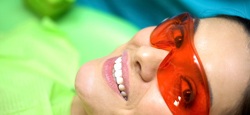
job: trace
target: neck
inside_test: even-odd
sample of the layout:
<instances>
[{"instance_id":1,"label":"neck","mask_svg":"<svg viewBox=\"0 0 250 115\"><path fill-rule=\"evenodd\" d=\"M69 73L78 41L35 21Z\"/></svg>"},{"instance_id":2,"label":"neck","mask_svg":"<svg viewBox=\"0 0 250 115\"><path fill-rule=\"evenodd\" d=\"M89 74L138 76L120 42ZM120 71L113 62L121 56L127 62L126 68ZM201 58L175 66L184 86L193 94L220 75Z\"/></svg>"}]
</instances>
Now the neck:
<instances>
[{"instance_id":1,"label":"neck","mask_svg":"<svg viewBox=\"0 0 250 115\"><path fill-rule=\"evenodd\" d=\"M71 108L71 115L87 115L87 114L84 110L82 103L79 97L77 96L75 96L72 103Z\"/></svg>"}]
</instances>

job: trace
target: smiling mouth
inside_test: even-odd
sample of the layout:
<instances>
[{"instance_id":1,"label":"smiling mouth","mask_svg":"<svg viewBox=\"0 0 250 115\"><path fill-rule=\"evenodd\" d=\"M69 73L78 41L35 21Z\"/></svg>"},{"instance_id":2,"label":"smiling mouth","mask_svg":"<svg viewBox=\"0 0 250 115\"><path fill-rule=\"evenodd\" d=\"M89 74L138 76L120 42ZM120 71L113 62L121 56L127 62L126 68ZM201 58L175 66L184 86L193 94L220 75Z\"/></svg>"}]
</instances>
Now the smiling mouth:
<instances>
[{"instance_id":1,"label":"smiling mouth","mask_svg":"<svg viewBox=\"0 0 250 115\"><path fill-rule=\"evenodd\" d=\"M126 101L128 101L129 93L129 77L128 62L128 55L126 51L124 51L122 55L108 59L104 62L103 67L103 76L105 80L111 89L118 94Z\"/></svg>"},{"instance_id":2,"label":"smiling mouth","mask_svg":"<svg viewBox=\"0 0 250 115\"><path fill-rule=\"evenodd\" d=\"M124 81L122 69L122 57L118 57L115 61L113 68L113 77L117 85L118 89L119 90L121 95L122 95L125 100L126 100L128 99L125 85L124 86Z\"/></svg>"}]
</instances>

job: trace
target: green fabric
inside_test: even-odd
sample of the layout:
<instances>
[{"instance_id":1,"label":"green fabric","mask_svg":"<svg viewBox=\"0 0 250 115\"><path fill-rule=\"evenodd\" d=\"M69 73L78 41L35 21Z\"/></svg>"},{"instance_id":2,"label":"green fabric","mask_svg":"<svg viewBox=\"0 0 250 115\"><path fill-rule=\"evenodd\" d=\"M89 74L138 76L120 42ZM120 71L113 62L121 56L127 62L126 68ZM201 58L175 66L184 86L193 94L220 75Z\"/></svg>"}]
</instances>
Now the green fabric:
<instances>
[{"instance_id":1,"label":"green fabric","mask_svg":"<svg viewBox=\"0 0 250 115\"><path fill-rule=\"evenodd\" d=\"M114 49L128 41L139 29L136 27L125 21L111 15L105 14L99 11L98 11L84 7L80 7L76 6L72 9L73 11L68 13L65 17L58 21L58 25L60 29L67 33L71 40L74 45L80 53L80 64L82 64L93 59L99 58L107 55L113 51Z\"/></svg>"},{"instance_id":2,"label":"green fabric","mask_svg":"<svg viewBox=\"0 0 250 115\"><path fill-rule=\"evenodd\" d=\"M38 18L25 8L21 0L10 0L6 1L0 1L0 74L0 115L70 115L70 108L73 97L75 96L74 83L75 76L80 65L92 59L106 55L112 51L118 46L122 44L130 38L137 30L135 27L122 20L119 19L95 10L83 7L74 6L70 12L59 20L55 21L45 17L41 18Z\"/></svg>"},{"instance_id":3,"label":"green fabric","mask_svg":"<svg viewBox=\"0 0 250 115\"><path fill-rule=\"evenodd\" d=\"M1 79L0 84L0 115L11 114L24 114L24 115L37 113L35 115L52 115L60 111L60 114L69 114L70 106L72 98L75 94L74 89L74 78L78 65L79 55L67 38L59 31L54 28L46 27L39 23L38 20L33 19L29 19L20 26L17 27L3 36L0 37L0 75Z\"/></svg>"}]
</instances>

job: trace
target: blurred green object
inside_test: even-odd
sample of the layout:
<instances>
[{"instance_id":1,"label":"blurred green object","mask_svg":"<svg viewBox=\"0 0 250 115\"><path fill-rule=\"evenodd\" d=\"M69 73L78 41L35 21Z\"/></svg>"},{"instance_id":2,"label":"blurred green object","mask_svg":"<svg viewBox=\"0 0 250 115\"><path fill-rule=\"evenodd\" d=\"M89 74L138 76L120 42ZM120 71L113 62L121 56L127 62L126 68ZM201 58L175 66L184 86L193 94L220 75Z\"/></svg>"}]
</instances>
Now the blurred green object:
<instances>
[{"instance_id":1,"label":"blurred green object","mask_svg":"<svg viewBox=\"0 0 250 115\"><path fill-rule=\"evenodd\" d=\"M49 17L55 19L59 18L61 16L70 10L75 2L75 0L24 0L25 5L33 12L40 17L45 17L43 16Z\"/></svg>"},{"instance_id":2,"label":"blurred green object","mask_svg":"<svg viewBox=\"0 0 250 115\"><path fill-rule=\"evenodd\" d=\"M67 33L73 44L80 53L80 64L82 64L91 60L105 56L109 54L113 51L118 47L130 40L139 29L133 25L121 19L109 14L103 13L103 12L86 7L81 7L75 6L72 10L72 12L70 12L61 19L57 21L57 26L62 30Z\"/></svg>"},{"instance_id":3,"label":"blurred green object","mask_svg":"<svg viewBox=\"0 0 250 115\"><path fill-rule=\"evenodd\" d=\"M67 37L57 28L48 27L39 23L39 21L33 18L29 18L28 20L17 26L9 32L0 37L0 93L0 115L70 115L70 107L72 100L75 95L74 86L74 80L78 67L79 59L79 55L76 49L72 45Z\"/></svg>"},{"instance_id":4,"label":"blurred green object","mask_svg":"<svg viewBox=\"0 0 250 115\"><path fill-rule=\"evenodd\" d=\"M0 3L0 82L0 115L69 115L71 106L72 99L76 95L74 87L74 80L80 65L90 60L104 56L112 52L115 48L129 40L138 30L137 28L123 20L118 18L87 7L74 6L70 11L58 20L53 20L49 17L39 18L31 14L31 13L23 4L23 0L2 0Z\"/></svg>"}]
</instances>

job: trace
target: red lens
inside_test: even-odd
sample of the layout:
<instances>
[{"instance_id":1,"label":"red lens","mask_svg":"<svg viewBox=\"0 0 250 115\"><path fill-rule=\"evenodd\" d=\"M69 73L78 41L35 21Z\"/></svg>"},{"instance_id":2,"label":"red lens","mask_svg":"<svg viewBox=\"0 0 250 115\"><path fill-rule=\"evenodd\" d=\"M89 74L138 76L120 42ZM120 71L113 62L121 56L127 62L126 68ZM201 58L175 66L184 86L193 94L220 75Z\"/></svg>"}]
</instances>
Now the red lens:
<instances>
[{"instance_id":1,"label":"red lens","mask_svg":"<svg viewBox=\"0 0 250 115\"><path fill-rule=\"evenodd\" d=\"M207 80L200 60L197 54L193 44L194 29L194 25L193 18L187 13L185 13L168 20L159 25L151 34L151 43L154 47L168 51L170 52L164 59L160 65L158 69L157 78L160 91L166 103L173 114L183 115L190 114L200 114L204 115L209 114L210 102L209 92Z\"/></svg>"}]
</instances>

